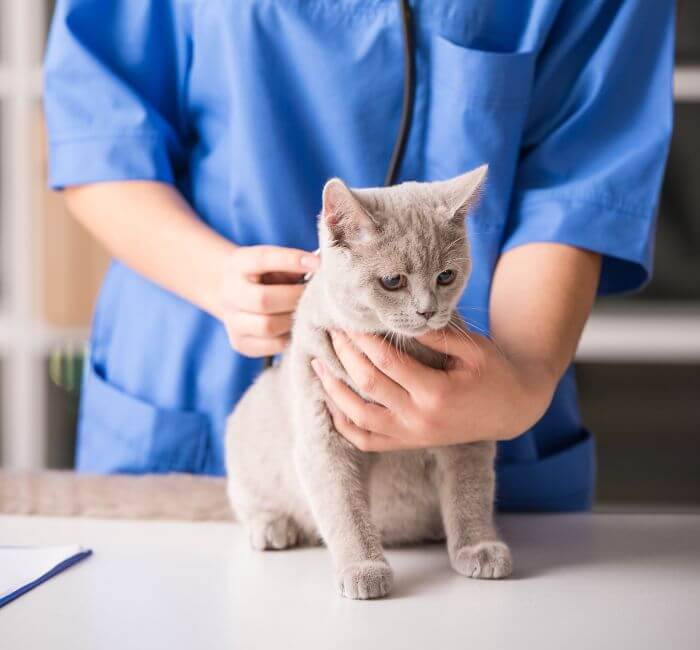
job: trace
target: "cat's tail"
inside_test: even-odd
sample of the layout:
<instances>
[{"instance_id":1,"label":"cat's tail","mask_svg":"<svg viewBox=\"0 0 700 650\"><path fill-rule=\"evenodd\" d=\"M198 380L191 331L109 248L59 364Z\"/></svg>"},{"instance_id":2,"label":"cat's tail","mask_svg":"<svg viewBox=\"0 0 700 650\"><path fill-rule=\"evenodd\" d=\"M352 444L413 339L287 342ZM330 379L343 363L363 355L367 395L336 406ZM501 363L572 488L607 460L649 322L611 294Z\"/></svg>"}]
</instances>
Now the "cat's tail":
<instances>
[{"instance_id":1,"label":"cat's tail","mask_svg":"<svg viewBox=\"0 0 700 650\"><path fill-rule=\"evenodd\" d=\"M225 489L225 479L184 474L150 475L100 475L78 474L68 471L19 472L0 470L0 514L150 519L203 520L232 520L232 515Z\"/></svg>"}]
</instances>

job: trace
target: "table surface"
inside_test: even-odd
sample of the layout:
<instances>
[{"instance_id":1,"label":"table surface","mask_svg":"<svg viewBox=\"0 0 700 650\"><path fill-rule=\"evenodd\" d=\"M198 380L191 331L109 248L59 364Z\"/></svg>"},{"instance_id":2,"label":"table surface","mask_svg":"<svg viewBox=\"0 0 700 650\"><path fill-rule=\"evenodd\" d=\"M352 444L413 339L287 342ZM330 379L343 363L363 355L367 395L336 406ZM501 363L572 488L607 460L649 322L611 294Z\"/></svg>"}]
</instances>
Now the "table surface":
<instances>
[{"instance_id":1,"label":"table surface","mask_svg":"<svg viewBox=\"0 0 700 650\"><path fill-rule=\"evenodd\" d=\"M92 548L95 555L0 609L0 644L1 648L107 649L263 649L303 647L307 650L360 648L448 650L452 648L532 648L543 649L668 648L679 650L700 648L700 514L579 514L571 515L514 515L501 517L499 525L512 548L517 571L508 581L475 581L453 574L442 544L389 550L388 557L395 570L394 593L386 600L358 602L343 599L335 595L328 552L321 548L262 553L250 551L241 527L232 523L182 523L0 516L0 544L82 544Z\"/></svg>"}]
</instances>

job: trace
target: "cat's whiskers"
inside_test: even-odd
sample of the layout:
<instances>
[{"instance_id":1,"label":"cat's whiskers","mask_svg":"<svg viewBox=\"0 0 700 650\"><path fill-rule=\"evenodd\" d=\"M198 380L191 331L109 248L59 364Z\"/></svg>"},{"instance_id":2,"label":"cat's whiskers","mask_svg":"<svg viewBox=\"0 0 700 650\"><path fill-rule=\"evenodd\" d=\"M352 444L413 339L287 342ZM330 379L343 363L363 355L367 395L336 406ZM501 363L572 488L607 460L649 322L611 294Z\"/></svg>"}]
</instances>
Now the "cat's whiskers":
<instances>
[{"instance_id":1,"label":"cat's whiskers","mask_svg":"<svg viewBox=\"0 0 700 650\"><path fill-rule=\"evenodd\" d=\"M446 358L446 363L447 365L447 360L449 360L449 356L447 352L447 336L444 328L441 331L443 337L444 349L444 354Z\"/></svg>"},{"instance_id":2,"label":"cat's whiskers","mask_svg":"<svg viewBox=\"0 0 700 650\"><path fill-rule=\"evenodd\" d=\"M476 324L464 319L453 320L453 318L450 322L450 326L454 329L457 335L466 335L473 344L476 344L469 336L467 331L464 327L465 324L479 331L479 333L490 341L494 346L501 357L506 359L506 356L502 349L492 334L481 328Z\"/></svg>"},{"instance_id":3,"label":"cat's whiskers","mask_svg":"<svg viewBox=\"0 0 700 650\"><path fill-rule=\"evenodd\" d=\"M383 338L383 342L391 346L391 347L395 347L393 339L394 334L392 330L387 330L384 334Z\"/></svg>"},{"instance_id":4,"label":"cat's whiskers","mask_svg":"<svg viewBox=\"0 0 700 650\"><path fill-rule=\"evenodd\" d=\"M388 330L384 332L382 336L382 342L385 343L389 342L390 344L390 330L389 332Z\"/></svg>"},{"instance_id":5,"label":"cat's whiskers","mask_svg":"<svg viewBox=\"0 0 700 650\"><path fill-rule=\"evenodd\" d=\"M397 350L397 354L398 354L400 358L400 350L396 333L392 330L390 336L390 340L392 347Z\"/></svg>"},{"instance_id":6,"label":"cat's whiskers","mask_svg":"<svg viewBox=\"0 0 700 650\"><path fill-rule=\"evenodd\" d=\"M396 349L398 349L396 345L395 338L395 333L393 330L389 332L389 342L392 347Z\"/></svg>"},{"instance_id":7,"label":"cat's whiskers","mask_svg":"<svg viewBox=\"0 0 700 650\"><path fill-rule=\"evenodd\" d=\"M403 362L404 356L406 352L404 338L397 333L393 332L392 331L392 335L395 339L394 346L397 350L398 357L401 362Z\"/></svg>"},{"instance_id":8,"label":"cat's whiskers","mask_svg":"<svg viewBox=\"0 0 700 650\"><path fill-rule=\"evenodd\" d=\"M505 359L505 354L495 338L494 338L492 334L475 323L464 318L464 323L473 329L477 330L480 334L489 340L494 346L499 354Z\"/></svg>"},{"instance_id":9,"label":"cat's whiskers","mask_svg":"<svg viewBox=\"0 0 700 650\"><path fill-rule=\"evenodd\" d=\"M478 346L474 340L460 321L452 319L450 322L450 327L457 337L463 340L468 342L474 349L478 351ZM481 369L477 363L476 368L478 376L481 376Z\"/></svg>"},{"instance_id":10,"label":"cat's whiskers","mask_svg":"<svg viewBox=\"0 0 700 650\"><path fill-rule=\"evenodd\" d=\"M450 250L456 245L466 239L466 234L464 235L459 237L451 242L444 250L446 252Z\"/></svg>"},{"instance_id":11,"label":"cat's whiskers","mask_svg":"<svg viewBox=\"0 0 700 650\"><path fill-rule=\"evenodd\" d=\"M471 262L472 257L466 256L468 257L447 257L443 263L443 266L450 266L448 265L453 264L456 262Z\"/></svg>"},{"instance_id":12,"label":"cat's whiskers","mask_svg":"<svg viewBox=\"0 0 700 650\"><path fill-rule=\"evenodd\" d=\"M487 330L476 323L465 318L461 320L463 320L464 324L468 325L470 329L475 330L487 338L491 338L490 334Z\"/></svg>"},{"instance_id":13,"label":"cat's whiskers","mask_svg":"<svg viewBox=\"0 0 700 650\"><path fill-rule=\"evenodd\" d=\"M387 344L396 349L400 357L400 350L397 345L395 341L395 332L392 330L387 330L383 336L383 342Z\"/></svg>"}]
</instances>

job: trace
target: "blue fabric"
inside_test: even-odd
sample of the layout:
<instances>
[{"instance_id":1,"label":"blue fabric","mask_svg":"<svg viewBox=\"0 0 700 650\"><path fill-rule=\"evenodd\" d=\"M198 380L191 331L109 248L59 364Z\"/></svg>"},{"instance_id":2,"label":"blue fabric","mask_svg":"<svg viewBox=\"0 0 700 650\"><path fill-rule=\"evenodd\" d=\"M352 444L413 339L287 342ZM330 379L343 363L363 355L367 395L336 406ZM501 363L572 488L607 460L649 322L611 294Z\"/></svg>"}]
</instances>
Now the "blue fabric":
<instances>
[{"instance_id":1,"label":"blue fabric","mask_svg":"<svg viewBox=\"0 0 700 650\"><path fill-rule=\"evenodd\" d=\"M149 179L176 184L207 224L240 245L266 243L315 249L321 187L334 174L357 186L381 185L398 129L403 81L402 31L396 0L258 0L207 2L196 0L64 0L58 2L46 58L46 107L50 136L50 182L53 187L120 179ZM534 1L414 0L417 80L414 119L399 179L442 180L488 161L491 170L484 200L470 220L475 272L462 301L463 314L477 328L488 330L488 301L494 267L501 252L534 241L558 242L596 251L604 256L600 293L635 290L648 279L651 268L655 211L670 136L672 108L673 3L611 0ZM262 365L232 352L219 322L116 262L110 268L97 305L91 344L92 358L85 376L79 430L78 469L104 472L185 471L223 474L222 445L225 417ZM499 447L499 506L505 510L584 509L591 504L595 470L593 441L580 421L572 372L563 379L548 414L531 431Z\"/></svg>"}]
</instances>

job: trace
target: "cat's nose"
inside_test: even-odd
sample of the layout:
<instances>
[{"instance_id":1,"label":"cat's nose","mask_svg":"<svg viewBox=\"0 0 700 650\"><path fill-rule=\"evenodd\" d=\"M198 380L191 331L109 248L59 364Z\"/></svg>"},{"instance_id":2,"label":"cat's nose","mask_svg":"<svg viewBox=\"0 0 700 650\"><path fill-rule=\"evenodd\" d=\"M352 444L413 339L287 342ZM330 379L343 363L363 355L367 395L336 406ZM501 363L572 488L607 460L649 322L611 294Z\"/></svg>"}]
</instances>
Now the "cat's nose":
<instances>
[{"instance_id":1,"label":"cat's nose","mask_svg":"<svg viewBox=\"0 0 700 650\"><path fill-rule=\"evenodd\" d=\"M416 311L417 315L424 317L426 321L428 321L434 316L436 312L434 310L432 311Z\"/></svg>"}]
</instances>

